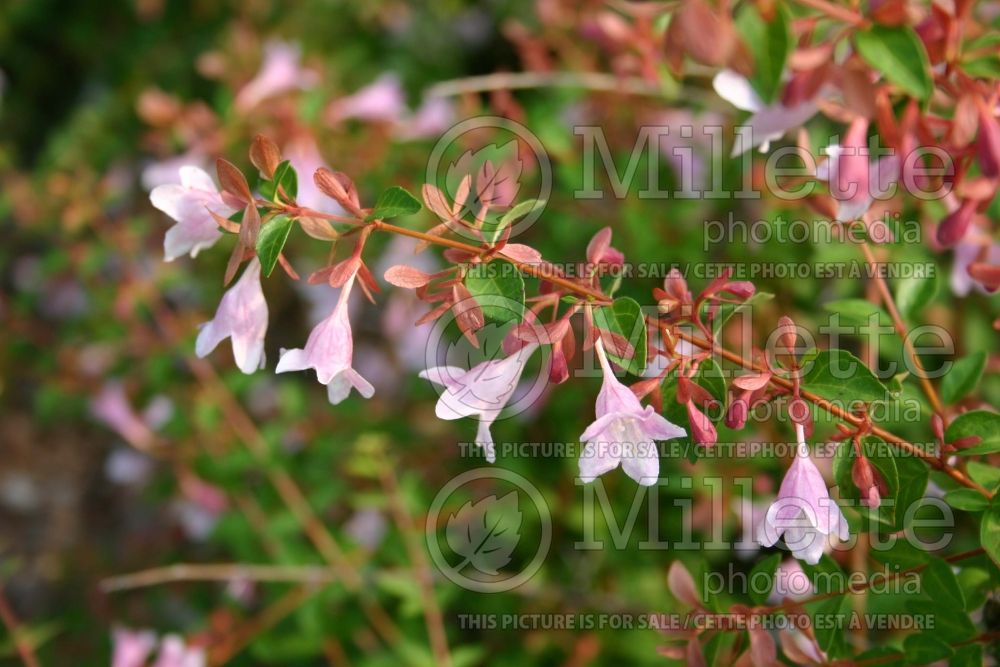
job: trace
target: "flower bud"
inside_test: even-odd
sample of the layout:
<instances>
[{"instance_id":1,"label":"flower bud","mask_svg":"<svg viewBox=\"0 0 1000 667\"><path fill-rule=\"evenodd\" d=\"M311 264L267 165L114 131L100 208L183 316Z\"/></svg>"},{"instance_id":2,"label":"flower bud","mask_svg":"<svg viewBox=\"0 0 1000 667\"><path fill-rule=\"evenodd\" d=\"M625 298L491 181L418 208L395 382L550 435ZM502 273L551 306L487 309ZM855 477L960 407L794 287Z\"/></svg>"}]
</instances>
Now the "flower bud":
<instances>
[{"instance_id":1,"label":"flower bud","mask_svg":"<svg viewBox=\"0 0 1000 667\"><path fill-rule=\"evenodd\" d=\"M716 428L705 414L695 406L693 401L688 401L686 405L691 428L691 433L693 441L697 444L701 444L707 446L712 446L716 444L718 439Z\"/></svg>"},{"instance_id":2,"label":"flower bud","mask_svg":"<svg viewBox=\"0 0 1000 667\"><path fill-rule=\"evenodd\" d=\"M977 155L980 168L983 175L992 179L1000 176L1000 128L995 117L993 117L985 103L980 103L979 108L979 130L977 144Z\"/></svg>"},{"instance_id":3,"label":"flower bud","mask_svg":"<svg viewBox=\"0 0 1000 667\"><path fill-rule=\"evenodd\" d=\"M743 428L747 420L749 408L749 403L747 399L748 392L741 392L730 404L725 417L725 424L728 428L736 430Z\"/></svg>"},{"instance_id":4,"label":"flower bud","mask_svg":"<svg viewBox=\"0 0 1000 667\"><path fill-rule=\"evenodd\" d=\"M959 208L946 217L937 228L936 237L939 244L945 247L950 247L963 238L971 225L978 202L973 199L965 199Z\"/></svg>"},{"instance_id":5,"label":"flower bud","mask_svg":"<svg viewBox=\"0 0 1000 667\"><path fill-rule=\"evenodd\" d=\"M872 509L876 509L880 506L881 500L878 486L876 482L876 472L868 459L862 455L857 457L852 468L852 480L859 490L861 494L861 503Z\"/></svg>"}]
</instances>

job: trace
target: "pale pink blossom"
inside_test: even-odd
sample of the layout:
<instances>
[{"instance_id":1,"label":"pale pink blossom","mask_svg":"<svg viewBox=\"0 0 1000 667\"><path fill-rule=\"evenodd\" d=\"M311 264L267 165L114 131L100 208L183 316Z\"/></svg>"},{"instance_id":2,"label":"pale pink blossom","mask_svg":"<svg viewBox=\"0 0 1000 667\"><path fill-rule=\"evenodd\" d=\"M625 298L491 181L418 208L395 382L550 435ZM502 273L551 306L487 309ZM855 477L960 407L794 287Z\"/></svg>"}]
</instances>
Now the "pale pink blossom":
<instances>
[{"instance_id":1,"label":"pale pink blossom","mask_svg":"<svg viewBox=\"0 0 1000 667\"><path fill-rule=\"evenodd\" d=\"M353 94L336 100L330 105L329 118L332 122L354 119L394 123L400 121L408 111L405 101L405 95L398 77L390 73L381 76L369 85L362 88Z\"/></svg>"},{"instance_id":2,"label":"pale pink blossom","mask_svg":"<svg viewBox=\"0 0 1000 667\"><path fill-rule=\"evenodd\" d=\"M687 434L684 429L670 422L649 405L644 407L632 391L617 379L606 356L602 340L597 338L595 349L603 371L603 383L596 401L596 418L581 435L579 440L586 444L579 460L580 478L587 483L601 475L621 465L626 474L641 485L652 485L657 481L659 472L659 454L655 441L683 437Z\"/></svg>"},{"instance_id":3,"label":"pale pink blossom","mask_svg":"<svg viewBox=\"0 0 1000 667\"><path fill-rule=\"evenodd\" d=\"M112 650L111 667L144 667L148 658L156 647L157 641L156 636L152 631L146 630L137 631L122 627L117 627L112 630Z\"/></svg>"},{"instance_id":4,"label":"pale pink blossom","mask_svg":"<svg viewBox=\"0 0 1000 667\"><path fill-rule=\"evenodd\" d=\"M1000 265L1000 244L995 241L987 234L974 227L953 246L953 266L950 278L950 284L954 293L959 296L966 296L973 288L984 294L991 294L982 285L973 279L969 272L970 265L977 261L981 261L994 265Z\"/></svg>"},{"instance_id":5,"label":"pale pink blossom","mask_svg":"<svg viewBox=\"0 0 1000 667\"><path fill-rule=\"evenodd\" d=\"M483 448L487 461L491 463L496 459L495 446L490 429L513 395L528 360L537 348L538 344L527 344L507 357L481 362L467 371L453 366L440 366L426 369L420 373L421 377L446 388L436 404L436 414L439 419L453 420L465 417L478 416L479 422L475 442Z\"/></svg>"},{"instance_id":6,"label":"pale pink blossom","mask_svg":"<svg viewBox=\"0 0 1000 667\"><path fill-rule=\"evenodd\" d=\"M283 351L276 369L278 373L310 369L316 370L318 381L327 386L329 403L336 405L348 397L353 387L365 398L370 398L374 393L374 387L352 367L353 353L353 338L348 313L348 298L356 276L356 271L346 282L341 291L338 301L331 314L313 329L304 347Z\"/></svg>"},{"instance_id":7,"label":"pale pink blossom","mask_svg":"<svg viewBox=\"0 0 1000 667\"><path fill-rule=\"evenodd\" d=\"M401 120L395 131L395 135L401 139L417 139L440 136L453 124L455 117L455 110L450 100L442 97L427 97L413 113Z\"/></svg>"},{"instance_id":8,"label":"pale pink blossom","mask_svg":"<svg viewBox=\"0 0 1000 667\"><path fill-rule=\"evenodd\" d=\"M754 90L749 80L733 70L724 69L717 73L713 80L713 87L718 95L740 110L751 112L752 116L743 124L751 130L750 136L736 141L731 154L734 156L760 145L760 152L767 152L771 142L779 139L790 130L801 126L819 111L817 104L810 99L792 107L787 107L779 102L767 105Z\"/></svg>"},{"instance_id":9,"label":"pale pink blossom","mask_svg":"<svg viewBox=\"0 0 1000 667\"><path fill-rule=\"evenodd\" d=\"M840 508L830 497L825 481L810 456L802 424L795 424L798 444L795 458L782 481L777 498L770 507L758 534L758 539L763 546L772 547L783 535L787 547L795 557L810 564L818 564L832 535L843 541L849 537L847 522Z\"/></svg>"},{"instance_id":10,"label":"pale pink blossom","mask_svg":"<svg viewBox=\"0 0 1000 667\"><path fill-rule=\"evenodd\" d=\"M138 449L147 449L153 444L154 434L146 422L132 407L122 384L116 381L111 381L104 384L100 391L92 400L90 404L91 414L117 433L127 442Z\"/></svg>"},{"instance_id":11,"label":"pale pink blossom","mask_svg":"<svg viewBox=\"0 0 1000 667\"><path fill-rule=\"evenodd\" d=\"M194 166L184 166L179 169L180 184L159 185L149 194L152 205L177 222L166 233L164 241L165 260L170 261L185 254L195 257L200 250L211 246L223 235L210 211L227 218L236 211L225 204L211 177L203 170Z\"/></svg>"},{"instance_id":12,"label":"pale pink blossom","mask_svg":"<svg viewBox=\"0 0 1000 667\"><path fill-rule=\"evenodd\" d=\"M158 186L176 183L179 170L186 166L192 166L204 170L208 169L209 161L205 155L195 150L188 150L187 152L150 163L142 170L141 181L144 188L151 191Z\"/></svg>"},{"instance_id":13,"label":"pale pink blossom","mask_svg":"<svg viewBox=\"0 0 1000 667\"><path fill-rule=\"evenodd\" d=\"M204 667L208 663L204 649L188 647L179 635L168 635L163 638L158 656L152 667Z\"/></svg>"},{"instance_id":14,"label":"pale pink blossom","mask_svg":"<svg viewBox=\"0 0 1000 667\"><path fill-rule=\"evenodd\" d=\"M250 374L264 365L264 339L268 324L268 310L261 286L261 265L256 257L250 261L239 280L223 295L213 320L203 324L196 341L196 354L200 357L205 357L225 338L230 338L236 363L243 373Z\"/></svg>"},{"instance_id":15,"label":"pale pink blossom","mask_svg":"<svg viewBox=\"0 0 1000 667\"><path fill-rule=\"evenodd\" d=\"M883 200L892 194L900 177L900 160L896 154L887 154L869 163L866 155L860 154L856 156L861 158L868 167L868 173L864 180L859 180L847 173L849 169L846 165L845 148L839 144L832 144L823 149L829 159L817 165L815 174L818 179L831 183L831 193L838 203L837 222L847 222L859 219L865 214L876 200ZM858 186L854 196L849 196L843 186L853 181Z\"/></svg>"},{"instance_id":16,"label":"pale pink blossom","mask_svg":"<svg viewBox=\"0 0 1000 667\"><path fill-rule=\"evenodd\" d=\"M315 140L309 135L301 134L287 143L284 148L283 155L295 170L298 177L298 193L296 197L297 203L301 206L325 213L336 215L346 215L344 209L334 200L321 192L315 183L314 174L319 168L327 168Z\"/></svg>"},{"instance_id":17,"label":"pale pink blossom","mask_svg":"<svg viewBox=\"0 0 1000 667\"><path fill-rule=\"evenodd\" d=\"M261 67L255 77L241 88L235 99L235 107L242 112L247 112L264 100L294 90L304 90L315 86L318 81L317 72L301 67L301 51L297 45L281 42L271 42L265 46Z\"/></svg>"}]
</instances>

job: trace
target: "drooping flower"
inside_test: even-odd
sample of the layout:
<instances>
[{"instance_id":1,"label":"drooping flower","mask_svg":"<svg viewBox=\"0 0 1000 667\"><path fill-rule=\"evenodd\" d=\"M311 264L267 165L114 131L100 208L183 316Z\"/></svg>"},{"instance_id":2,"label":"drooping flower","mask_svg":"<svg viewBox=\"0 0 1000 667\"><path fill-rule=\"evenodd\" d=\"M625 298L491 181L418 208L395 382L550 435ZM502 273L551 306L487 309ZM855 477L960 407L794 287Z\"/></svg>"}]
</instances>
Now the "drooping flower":
<instances>
[{"instance_id":1,"label":"drooping flower","mask_svg":"<svg viewBox=\"0 0 1000 667\"><path fill-rule=\"evenodd\" d=\"M357 274L355 270L344 284L337 302L331 314L313 329L304 347L283 351L276 368L276 373L315 369L319 382L327 386L329 402L335 406L347 398L353 387L365 398L370 398L374 393L374 387L352 367L353 355L353 338L348 313L348 298Z\"/></svg>"},{"instance_id":2,"label":"drooping flower","mask_svg":"<svg viewBox=\"0 0 1000 667\"><path fill-rule=\"evenodd\" d=\"M388 72L351 95L338 99L331 103L328 114L329 121L335 122L350 119L393 123L401 121L408 111L405 100L405 94L398 76Z\"/></svg>"},{"instance_id":3,"label":"drooping flower","mask_svg":"<svg viewBox=\"0 0 1000 667\"><path fill-rule=\"evenodd\" d=\"M739 109L754 114L744 123L751 131L748 141L744 139L735 143L732 152L733 156L757 146L761 152L767 152L771 142L779 139L788 131L802 125L818 112L818 106L814 101L808 100L788 108L780 102L768 105L758 95L747 78L732 70L725 69L717 73L713 80L713 87L718 95Z\"/></svg>"},{"instance_id":4,"label":"drooping flower","mask_svg":"<svg viewBox=\"0 0 1000 667\"><path fill-rule=\"evenodd\" d=\"M149 656L153 651L157 643L156 635L152 631L146 630L133 630L122 627L117 627L112 630L112 652L111 667L144 667Z\"/></svg>"},{"instance_id":5,"label":"drooping flower","mask_svg":"<svg viewBox=\"0 0 1000 667\"><path fill-rule=\"evenodd\" d=\"M847 522L840 508L830 497L825 481L810 457L803 426L796 423L796 432L798 443L795 459L789 468L781 484L777 498L768 509L765 519L759 530L758 539L763 546L773 546L783 535L786 544L795 557L810 564L818 563L832 534L845 541L849 536Z\"/></svg>"},{"instance_id":6,"label":"drooping flower","mask_svg":"<svg viewBox=\"0 0 1000 667\"><path fill-rule=\"evenodd\" d=\"M90 408L93 415L116 432L131 445L140 450L148 449L153 443L155 437L150 427L133 408L122 384L116 381L112 381L105 384L97 395L91 401Z\"/></svg>"},{"instance_id":7,"label":"drooping flower","mask_svg":"<svg viewBox=\"0 0 1000 667\"><path fill-rule=\"evenodd\" d=\"M524 346L509 356L499 359L491 359L480 363L467 370L452 366L432 367L421 372L419 376L446 388L436 404L436 414L439 419L453 420L465 417L478 416L479 422L475 442L483 448L488 462L493 463L496 459L494 443L490 429L513 395L528 360L539 345L532 343Z\"/></svg>"},{"instance_id":8,"label":"drooping flower","mask_svg":"<svg viewBox=\"0 0 1000 667\"><path fill-rule=\"evenodd\" d=\"M165 213L177 222L166 233L164 241L165 261L171 261L185 254L195 257L200 250L211 246L223 235L210 211L224 217L232 215L236 210L225 204L210 175L196 166L184 166L179 169L181 184L157 185L150 194L150 200L153 206Z\"/></svg>"},{"instance_id":9,"label":"drooping flower","mask_svg":"<svg viewBox=\"0 0 1000 667\"><path fill-rule=\"evenodd\" d=\"M866 147L864 135L867 123L852 124L844 145L832 144L823 149L828 159L816 167L816 178L830 183L831 193L838 203L837 222L848 222L861 218L877 199L885 199L891 192L901 177L901 161L898 155L888 154L870 162L866 153L861 151Z\"/></svg>"},{"instance_id":10,"label":"drooping flower","mask_svg":"<svg viewBox=\"0 0 1000 667\"><path fill-rule=\"evenodd\" d=\"M633 392L616 378L605 353L602 340L598 338L594 346L603 371L603 384L596 401L595 419L579 438L586 445L579 461L581 480L591 482L600 475L621 465L626 474L642 485L652 485L657 481L659 472L659 456L655 441L682 437L686 435L685 429L671 423L649 405L643 407Z\"/></svg>"},{"instance_id":11,"label":"drooping flower","mask_svg":"<svg viewBox=\"0 0 1000 667\"><path fill-rule=\"evenodd\" d=\"M260 69L254 78L242 87L237 94L233 105L242 112L248 111L267 98L293 90L309 89L318 82L318 73L302 67L300 63L301 55L300 48L296 45L283 42L272 42L264 46L263 60Z\"/></svg>"},{"instance_id":12,"label":"drooping flower","mask_svg":"<svg viewBox=\"0 0 1000 667\"><path fill-rule=\"evenodd\" d=\"M970 270L974 264L981 263L988 265L1000 265L1000 243L996 242L987 234L974 227L953 247L954 261L950 281L953 292L959 296L965 296L974 288L986 294L991 293L990 289L975 278Z\"/></svg>"},{"instance_id":13,"label":"drooping flower","mask_svg":"<svg viewBox=\"0 0 1000 667\"><path fill-rule=\"evenodd\" d=\"M200 357L206 357L224 338L231 338L234 357L237 365L243 373L250 374L264 365L264 352L263 345L268 323L268 308L262 291L260 275L261 267L259 260L255 258L250 261L239 280L223 295L213 320L203 324L196 341L196 354Z\"/></svg>"}]
</instances>

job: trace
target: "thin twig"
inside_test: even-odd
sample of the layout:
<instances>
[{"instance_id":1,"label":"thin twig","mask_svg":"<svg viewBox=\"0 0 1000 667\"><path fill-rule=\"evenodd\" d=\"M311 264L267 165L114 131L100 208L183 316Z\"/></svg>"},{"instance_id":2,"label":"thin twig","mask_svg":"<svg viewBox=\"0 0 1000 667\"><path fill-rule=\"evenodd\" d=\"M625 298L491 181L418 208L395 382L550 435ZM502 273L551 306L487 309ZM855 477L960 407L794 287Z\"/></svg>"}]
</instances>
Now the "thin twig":
<instances>
[{"instance_id":1,"label":"thin twig","mask_svg":"<svg viewBox=\"0 0 1000 667\"><path fill-rule=\"evenodd\" d=\"M322 588L312 585L302 585L292 589L235 632L233 637L221 645L212 648L209 652L208 661L210 666L224 665L245 648L259 635L272 627L299 608L302 603Z\"/></svg>"},{"instance_id":2,"label":"thin twig","mask_svg":"<svg viewBox=\"0 0 1000 667\"><path fill-rule=\"evenodd\" d=\"M167 583L209 581L224 581L285 582L318 584L335 582L337 578L328 567L309 566L253 565L236 563L232 564L189 564L181 563L168 566L152 568L133 573L106 578L100 582L101 589L106 592L115 592L159 585Z\"/></svg>"},{"instance_id":3,"label":"thin twig","mask_svg":"<svg viewBox=\"0 0 1000 667\"><path fill-rule=\"evenodd\" d=\"M861 242L860 247L870 268L870 275L892 320L897 333L903 342L904 349L909 359L934 412L943 417L944 409L936 391L930 381L914 346L905 323L896 305L892 295L883 277L879 271L879 264L867 242Z\"/></svg>"},{"instance_id":4,"label":"thin twig","mask_svg":"<svg viewBox=\"0 0 1000 667\"><path fill-rule=\"evenodd\" d=\"M426 625L436 665L443 667L450 667L451 660L442 613L434 592L432 570L420 540L412 518L406 507L399 485L399 481L395 471L395 467L383 450L381 454L384 463L380 466L382 483L389 499L390 509L402 535L407 553L419 585Z\"/></svg>"},{"instance_id":5,"label":"thin twig","mask_svg":"<svg viewBox=\"0 0 1000 667\"><path fill-rule=\"evenodd\" d=\"M469 77L439 82L429 87L426 91L427 97L451 97L466 94L505 90L540 88L570 88L601 92L606 92L655 97L668 97L667 92L662 88L637 78L624 78L609 74L586 72L501 72L487 75Z\"/></svg>"},{"instance_id":6,"label":"thin twig","mask_svg":"<svg viewBox=\"0 0 1000 667\"><path fill-rule=\"evenodd\" d=\"M4 585L0 580L0 618L8 632L23 664L27 667L41 667L39 662L32 646L25 640L19 620L9 604L3 591Z\"/></svg>"}]
</instances>

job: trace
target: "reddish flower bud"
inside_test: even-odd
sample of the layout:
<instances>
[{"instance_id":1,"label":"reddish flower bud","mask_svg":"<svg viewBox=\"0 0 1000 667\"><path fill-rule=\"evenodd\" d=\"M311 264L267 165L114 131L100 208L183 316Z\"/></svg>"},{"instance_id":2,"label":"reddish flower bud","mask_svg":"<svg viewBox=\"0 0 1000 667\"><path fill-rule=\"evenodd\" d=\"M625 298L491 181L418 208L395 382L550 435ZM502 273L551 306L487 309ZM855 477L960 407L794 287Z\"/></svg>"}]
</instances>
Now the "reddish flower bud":
<instances>
[{"instance_id":1,"label":"reddish flower bud","mask_svg":"<svg viewBox=\"0 0 1000 667\"><path fill-rule=\"evenodd\" d=\"M695 443L710 446L716 444L718 438L716 429L709 418L695 406L694 401L688 401L686 406L691 427L691 435Z\"/></svg>"},{"instance_id":2,"label":"reddish flower bud","mask_svg":"<svg viewBox=\"0 0 1000 667\"><path fill-rule=\"evenodd\" d=\"M741 392L730 404L725 417L724 423L728 428L736 430L743 428L747 420L749 409L749 402L747 398L748 392Z\"/></svg>"},{"instance_id":3,"label":"reddish flower bud","mask_svg":"<svg viewBox=\"0 0 1000 667\"><path fill-rule=\"evenodd\" d=\"M852 480L859 490L861 494L861 502L870 508L874 509L879 507L881 500L877 483L876 482L876 472L868 459L863 456L859 456L855 460L852 470Z\"/></svg>"},{"instance_id":4,"label":"reddish flower bud","mask_svg":"<svg viewBox=\"0 0 1000 667\"><path fill-rule=\"evenodd\" d=\"M947 216L938 227L936 235L938 243L945 247L951 247L964 237L972 222L978 202L972 199L965 199L959 208Z\"/></svg>"},{"instance_id":5,"label":"reddish flower bud","mask_svg":"<svg viewBox=\"0 0 1000 667\"><path fill-rule=\"evenodd\" d=\"M986 103L979 103L979 128L977 144L977 155L980 169L984 176L992 179L1000 176L1000 128L995 117L991 115Z\"/></svg>"}]
</instances>

